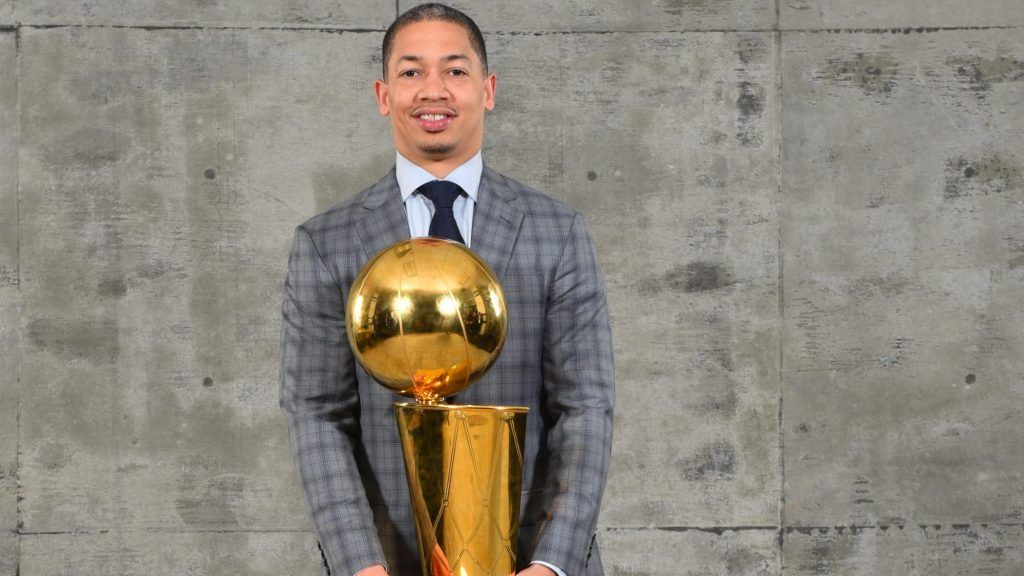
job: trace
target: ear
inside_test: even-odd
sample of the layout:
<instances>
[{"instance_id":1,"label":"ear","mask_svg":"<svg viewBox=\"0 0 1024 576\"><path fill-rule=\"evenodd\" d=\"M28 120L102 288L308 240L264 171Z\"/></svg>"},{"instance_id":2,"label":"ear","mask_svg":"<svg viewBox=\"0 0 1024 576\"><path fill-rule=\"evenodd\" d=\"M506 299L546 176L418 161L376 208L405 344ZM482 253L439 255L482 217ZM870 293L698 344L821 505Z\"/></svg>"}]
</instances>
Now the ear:
<instances>
[{"instance_id":1,"label":"ear","mask_svg":"<svg viewBox=\"0 0 1024 576\"><path fill-rule=\"evenodd\" d=\"M374 84L374 89L379 111L382 116L388 116L390 112L389 92L389 88L386 82L382 80L376 80Z\"/></svg>"},{"instance_id":2,"label":"ear","mask_svg":"<svg viewBox=\"0 0 1024 576\"><path fill-rule=\"evenodd\" d=\"M495 104L495 100L496 78L495 74L491 73L487 77L484 82L485 97L484 106L487 111L493 110Z\"/></svg>"}]
</instances>

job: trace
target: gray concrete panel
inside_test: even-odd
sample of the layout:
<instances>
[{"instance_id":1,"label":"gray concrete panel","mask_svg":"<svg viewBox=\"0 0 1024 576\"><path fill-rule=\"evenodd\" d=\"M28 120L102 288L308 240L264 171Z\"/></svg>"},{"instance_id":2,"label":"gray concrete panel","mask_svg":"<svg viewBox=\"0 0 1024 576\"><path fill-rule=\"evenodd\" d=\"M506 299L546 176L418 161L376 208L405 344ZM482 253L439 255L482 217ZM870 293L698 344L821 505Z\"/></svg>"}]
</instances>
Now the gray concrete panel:
<instances>
[{"instance_id":1,"label":"gray concrete panel","mask_svg":"<svg viewBox=\"0 0 1024 576\"><path fill-rule=\"evenodd\" d=\"M606 274L617 352L616 447L601 521L608 526L772 525L778 514L777 375L778 344L777 233L775 138L778 113L774 84L774 50L770 34L688 33L684 34L533 35L490 37L493 67L498 76L497 107L489 119L486 157L509 175L552 194L585 214Z\"/></svg>"},{"instance_id":2,"label":"gray concrete panel","mask_svg":"<svg viewBox=\"0 0 1024 576\"><path fill-rule=\"evenodd\" d=\"M18 369L18 319L20 295L17 289L17 130L0 130L0 194L0 576L14 576L17 571L17 521L18 402L19 394ZM3 31L0 35L0 126L16 126L16 68L15 33Z\"/></svg>"},{"instance_id":3,"label":"gray concrete panel","mask_svg":"<svg viewBox=\"0 0 1024 576\"><path fill-rule=\"evenodd\" d=\"M828 528L785 532L784 537L784 553L787 575L802 576L1014 576L1024 573L1024 528L1020 525L1007 526L993 525L915 525L853 530Z\"/></svg>"},{"instance_id":4,"label":"gray concrete panel","mask_svg":"<svg viewBox=\"0 0 1024 576\"><path fill-rule=\"evenodd\" d=\"M109 529L246 530L307 529L308 522L277 402L280 293L294 225L375 180L393 161L386 124L372 112L371 83L376 73L378 34L56 28L23 30L21 45L22 143L23 303L22 515L29 532Z\"/></svg>"},{"instance_id":5,"label":"gray concrete panel","mask_svg":"<svg viewBox=\"0 0 1024 576\"><path fill-rule=\"evenodd\" d=\"M112 574L234 576L241 574L270 576L293 575L314 575L319 573L319 555L313 534L301 532L164 533L113 531L101 534L27 534L22 537L22 555L20 576L67 576Z\"/></svg>"},{"instance_id":6,"label":"gray concrete panel","mask_svg":"<svg viewBox=\"0 0 1024 576\"><path fill-rule=\"evenodd\" d=\"M1018 352L1024 345L1024 235L1022 231L1024 188L1024 113L1019 100L1024 83L1024 41L1017 31L950 31L920 34L786 34L783 39L783 137L784 369L786 516L787 525L1019 522L1024 513L1023 462L1020 456L1024 361Z\"/></svg>"},{"instance_id":7,"label":"gray concrete panel","mask_svg":"<svg viewBox=\"0 0 1024 576\"><path fill-rule=\"evenodd\" d=\"M773 30L776 20L774 0L659 0L652 2L633 2L626 0L598 2L566 2L547 0L530 0L512 3L495 2L485 5L463 1L449 3L470 15L485 32L512 31L674 31L705 30ZM399 9L403 11L423 2L415 0L399 0Z\"/></svg>"},{"instance_id":8,"label":"gray concrete panel","mask_svg":"<svg viewBox=\"0 0 1024 576\"><path fill-rule=\"evenodd\" d=\"M5 529L0 535L0 575L5 576L20 576L18 571L19 555L18 547L19 543L19 538L17 532L11 529Z\"/></svg>"},{"instance_id":9,"label":"gray concrete panel","mask_svg":"<svg viewBox=\"0 0 1024 576\"><path fill-rule=\"evenodd\" d=\"M15 23L13 6L13 0L0 0L0 26L7 25L12 25Z\"/></svg>"},{"instance_id":10,"label":"gray concrete panel","mask_svg":"<svg viewBox=\"0 0 1024 576\"><path fill-rule=\"evenodd\" d=\"M0 575L7 576L19 576L18 571L18 537L15 532L9 531L0 534Z\"/></svg>"},{"instance_id":11,"label":"gray concrete panel","mask_svg":"<svg viewBox=\"0 0 1024 576\"><path fill-rule=\"evenodd\" d=\"M18 400L19 396L18 369L18 305L19 295L15 287L0 287L0 576L16 576L18 556L17 545L18 513L17 495L18 485Z\"/></svg>"},{"instance_id":12,"label":"gray concrete panel","mask_svg":"<svg viewBox=\"0 0 1024 576\"><path fill-rule=\"evenodd\" d=\"M777 542L777 531L773 529L711 532L698 530L606 529L598 534L606 576L631 576L641 574L648 576L776 576L782 573Z\"/></svg>"},{"instance_id":13,"label":"gray concrete panel","mask_svg":"<svg viewBox=\"0 0 1024 576\"><path fill-rule=\"evenodd\" d=\"M19 539L16 531L5 531L0 534L0 575L7 576L20 576L18 570L18 564L19 560L18 553L18 545Z\"/></svg>"},{"instance_id":14,"label":"gray concrete panel","mask_svg":"<svg viewBox=\"0 0 1024 576\"><path fill-rule=\"evenodd\" d=\"M986 0L978 2L963 2L956 0L893 1L889 0L873 0L853 2L842 0L779 0L781 29L849 29L870 28L885 29L908 28L949 28L975 26L1019 26L1024 24L1024 13L1018 0Z\"/></svg>"},{"instance_id":15,"label":"gray concrete panel","mask_svg":"<svg viewBox=\"0 0 1024 576\"><path fill-rule=\"evenodd\" d=\"M100 0L80 2L70 2L59 0L18 0L14 5L15 18L23 24L178 25L260 27L265 26L310 26L314 27L383 29L395 18L394 2L378 0L367 2L339 2L327 0L240 0L181 2L169 2L158 0Z\"/></svg>"},{"instance_id":16,"label":"gray concrete panel","mask_svg":"<svg viewBox=\"0 0 1024 576\"><path fill-rule=\"evenodd\" d=\"M17 85L16 78L16 35L14 31L0 31L0 126L6 127L0 133L0 174L4 174L0 181L0 289L16 286L18 281L17 262L18 237L17 214L17 177L18 137L17 130L12 128L16 126Z\"/></svg>"}]
</instances>

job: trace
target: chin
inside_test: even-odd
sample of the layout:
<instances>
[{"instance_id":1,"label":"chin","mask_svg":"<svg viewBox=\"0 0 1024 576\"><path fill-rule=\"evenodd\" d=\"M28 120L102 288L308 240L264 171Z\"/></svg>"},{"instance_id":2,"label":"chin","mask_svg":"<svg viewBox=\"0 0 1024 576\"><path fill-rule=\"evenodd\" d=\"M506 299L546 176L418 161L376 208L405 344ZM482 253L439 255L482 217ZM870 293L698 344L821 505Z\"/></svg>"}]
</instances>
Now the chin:
<instances>
[{"instance_id":1,"label":"chin","mask_svg":"<svg viewBox=\"0 0 1024 576\"><path fill-rule=\"evenodd\" d=\"M423 143L418 145L418 149L424 154L434 156L441 156L448 155L456 149L455 145L450 143L434 142L432 143Z\"/></svg>"}]
</instances>

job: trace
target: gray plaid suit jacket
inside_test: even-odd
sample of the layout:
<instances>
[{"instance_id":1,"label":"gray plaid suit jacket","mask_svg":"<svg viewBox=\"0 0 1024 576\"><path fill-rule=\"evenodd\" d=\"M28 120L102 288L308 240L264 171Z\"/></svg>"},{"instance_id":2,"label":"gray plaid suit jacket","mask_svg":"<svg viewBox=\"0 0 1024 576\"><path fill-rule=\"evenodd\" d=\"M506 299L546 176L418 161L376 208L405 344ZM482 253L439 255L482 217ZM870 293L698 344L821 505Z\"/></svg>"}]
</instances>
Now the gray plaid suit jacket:
<instances>
[{"instance_id":1,"label":"gray plaid suit jacket","mask_svg":"<svg viewBox=\"0 0 1024 576\"><path fill-rule=\"evenodd\" d=\"M496 272L506 294L509 324L503 354L484 377L456 399L461 404L518 405L530 407L524 461L523 504L517 557L524 566L533 558L554 564L571 576L600 576L603 571L594 535L611 449L613 394L612 345L603 282L591 241L580 215L540 193L485 167L475 207L471 246ZM350 576L368 565L385 564L393 576L421 575L403 463L392 404L400 398L373 381L355 361L344 334L344 304L355 275L373 254L410 234L394 168L387 176L366 190L297 227L285 287L281 352L280 402L288 424L290 442L324 558L323 573Z\"/></svg>"}]
</instances>

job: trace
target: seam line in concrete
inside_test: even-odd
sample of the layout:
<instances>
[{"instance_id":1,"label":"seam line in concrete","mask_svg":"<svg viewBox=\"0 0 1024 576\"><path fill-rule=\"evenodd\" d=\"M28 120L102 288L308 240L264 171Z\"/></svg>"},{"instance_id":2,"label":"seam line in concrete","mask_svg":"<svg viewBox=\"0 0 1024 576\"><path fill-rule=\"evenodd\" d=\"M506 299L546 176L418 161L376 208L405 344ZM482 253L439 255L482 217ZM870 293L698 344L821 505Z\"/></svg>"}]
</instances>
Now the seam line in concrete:
<instances>
[{"instance_id":1,"label":"seam line in concrete","mask_svg":"<svg viewBox=\"0 0 1024 576\"><path fill-rule=\"evenodd\" d=\"M245 530L237 529L178 529L145 528L141 529L109 529L46 531L16 531L19 536L75 535L88 536L131 533L156 534L313 534L312 530L298 529L251 529ZM968 530L975 527L1024 528L1024 522L954 523L945 524L933 523L874 525L791 526L782 528L787 533L808 533L816 532L828 533L832 531L854 533L865 530L876 530L887 531L891 529L902 530L913 528L924 530L942 530L947 527L952 530ZM628 527L605 526L600 530L609 531L629 531L702 532L720 535L726 532L748 532L752 531L775 532L779 530L779 526L769 525L740 525L736 526L666 526Z\"/></svg>"},{"instance_id":2,"label":"seam line in concrete","mask_svg":"<svg viewBox=\"0 0 1024 576\"><path fill-rule=\"evenodd\" d=\"M678 532L689 531L704 531L711 532L734 531L774 531L778 529L778 526L772 525L745 525L723 526L707 526L684 525L680 526L604 526L600 529L609 530L655 531L674 531Z\"/></svg>"},{"instance_id":3,"label":"seam line in concrete","mask_svg":"<svg viewBox=\"0 0 1024 576\"><path fill-rule=\"evenodd\" d=\"M14 90L15 94L14 128L15 134L15 162L14 171L16 236L15 259L16 297L16 313L17 325L15 329L16 347L16 424L16 447L14 464L15 496L15 529L20 531L22 520L20 468L22 441L22 380L23 352L21 328L22 324L23 298L21 276L21 252L22 238L20 174L21 130L20 55L21 33L20 28L15 28ZM15 547L15 559L16 573L20 574L21 539L17 536Z\"/></svg>"},{"instance_id":4,"label":"seam line in concrete","mask_svg":"<svg viewBox=\"0 0 1024 576\"><path fill-rule=\"evenodd\" d=\"M484 31L485 35L510 36L589 35L676 34L711 33L812 33L816 34L855 33L898 34L926 33L958 31L1023 30L1024 26L1008 25L985 26L907 27L874 28L870 27L851 28L702 28L666 30L496 30ZM193 24L121 24L99 23L22 23L12 25L1 25L0 31L19 28L49 29L66 28L97 28L155 30L232 30L342 33L384 33L386 28L349 28L324 26L278 25L253 26L222 24L211 25Z\"/></svg>"},{"instance_id":5,"label":"seam line in concrete","mask_svg":"<svg viewBox=\"0 0 1024 576\"><path fill-rule=\"evenodd\" d=\"M519 35L571 35L650 34L731 33L771 33L778 32L791 33L796 32L819 33L883 33L902 34L968 30L1011 30L1024 29L1024 26L1010 25L1001 25L997 26L967 26L933 27L841 28L825 28L813 29L772 27L768 28L704 28L661 30L496 30L484 31L485 34L518 36Z\"/></svg>"},{"instance_id":6,"label":"seam line in concrete","mask_svg":"<svg viewBox=\"0 0 1024 576\"><path fill-rule=\"evenodd\" d=\"M894 34L928 33L952 31L974 31L997 30L1011 30L1024 29L1024 26L1010 25L993 25L989 26L953 26L931 27L871 27L849 28L795 28L779 29L784 32L827 33L861 33Z\"/></svg>"},{"instance_id":7,"label":"seam line in concrete","mask_svg":"<svg viewBox=\"0 0 1024 576\"><path fill-rule=\"evenodd\" d=\"M62 28L85 29L95 28L100 29L133 29L149 31L172 30L202 30L225 31L277 31L300 32L317 32L337 34L348 33L383 33L385 29L367 28L315 27L305 26L258 26L224 25L160 24L91 24L47 23L36 24L28 23L19 23L17 28L48 29L58 29Z\"/></svg>"},{"instance_id":8,"label":"seam line in concrete","mask_svg":"<svg viewBox=\"0 0 1024 576\"><path fill-rule=\"evenodd\" d=\"M313 534L311 530L291 530L271 529L261 530L257 529L239 530L217 529L196 529L192 530L176 529L145 528L141 529L112 529L78 530L38 531L17 531L19 536L79 535L86 536L132 533L155 534L284 534Z\"/></svg>"},{"instance_id":9,"label":"seam line in concrete","mask_svg":"<svg viewBox=\"0 0 1024 576\"><path fill-rule=\"evenodd\" d=\"M954 530L967 530L975 527L986 528L992 527L1011 528L1024 527L1024 521L1018 522L983 522L961 523L957 522L941 523L910 523L902 524L852 525L810 526L800 525L786 526L781 529L787 533L821 531L853 532L861 530L882 530L914 528L936 530L941 530L947 528ZM779 526L769 525L739 525L735 526L603 526L602 530L627 531L661 531L678 532L697 531L713 533L719 533L731 531L776 531L780 530Z\"/></svg>"},{"instance_id":10,"label":"seam line in concrete","mask_svg":"<svg viewBox=\"0 0 1024 576\"><path fill-rule=\"evenodd\" d=\"M917 523L895 524L860 525L806 526L786 526L783 530L787 533L807 533L816 532L827 533L834 531L841 533L848 531L854 533L864 530L880 530L884 532L893 529L900 531L910 528L939 531L947 528L951 530L968 530L975 527L986 528L994 527L1007 528L1024 528L1024 522L982 522L964 523L953 522L949 523Z\"/></svg>"},{"instance_id":11,"label":"seam line in concrete","mask_svg":"<svg viewBox=\"0 0 1024 576\"><path fill-rule=\"evenodd\" d=\"M609 527L608 529L621 530L646 531L688 532L691 531L705 532L720 535L725 532L760 531L769 531L774 532L778 530L778 526L755 526L730 526L712 527L690 526L662 526L648 527L626 528L613 528Z\"/></svg>"},{"instance_id":12,"label":"seam line in concrete","mask_svg":"<svg viewBox=\"0 0 1024 576\"><path fill-rule=\"evenodd\" d=\"M778 316L777 393L778 400L777 413L778 430L779 485L776 545L780 566L785 567L784 544L785 508L786 504L785 483L785 426L784 413L785 387L783 377L784 373L785 327L784 261L783 242L783 185L782 154L784 138L783 105L783 62L782 31L774 33L775 54L774 58L775 72L774 80L777 98L776 133L775 138L776 216L778 220L777 226ZM779 0L776 0L776 9L779 10Z\"/></svg>"}]
</instances>

